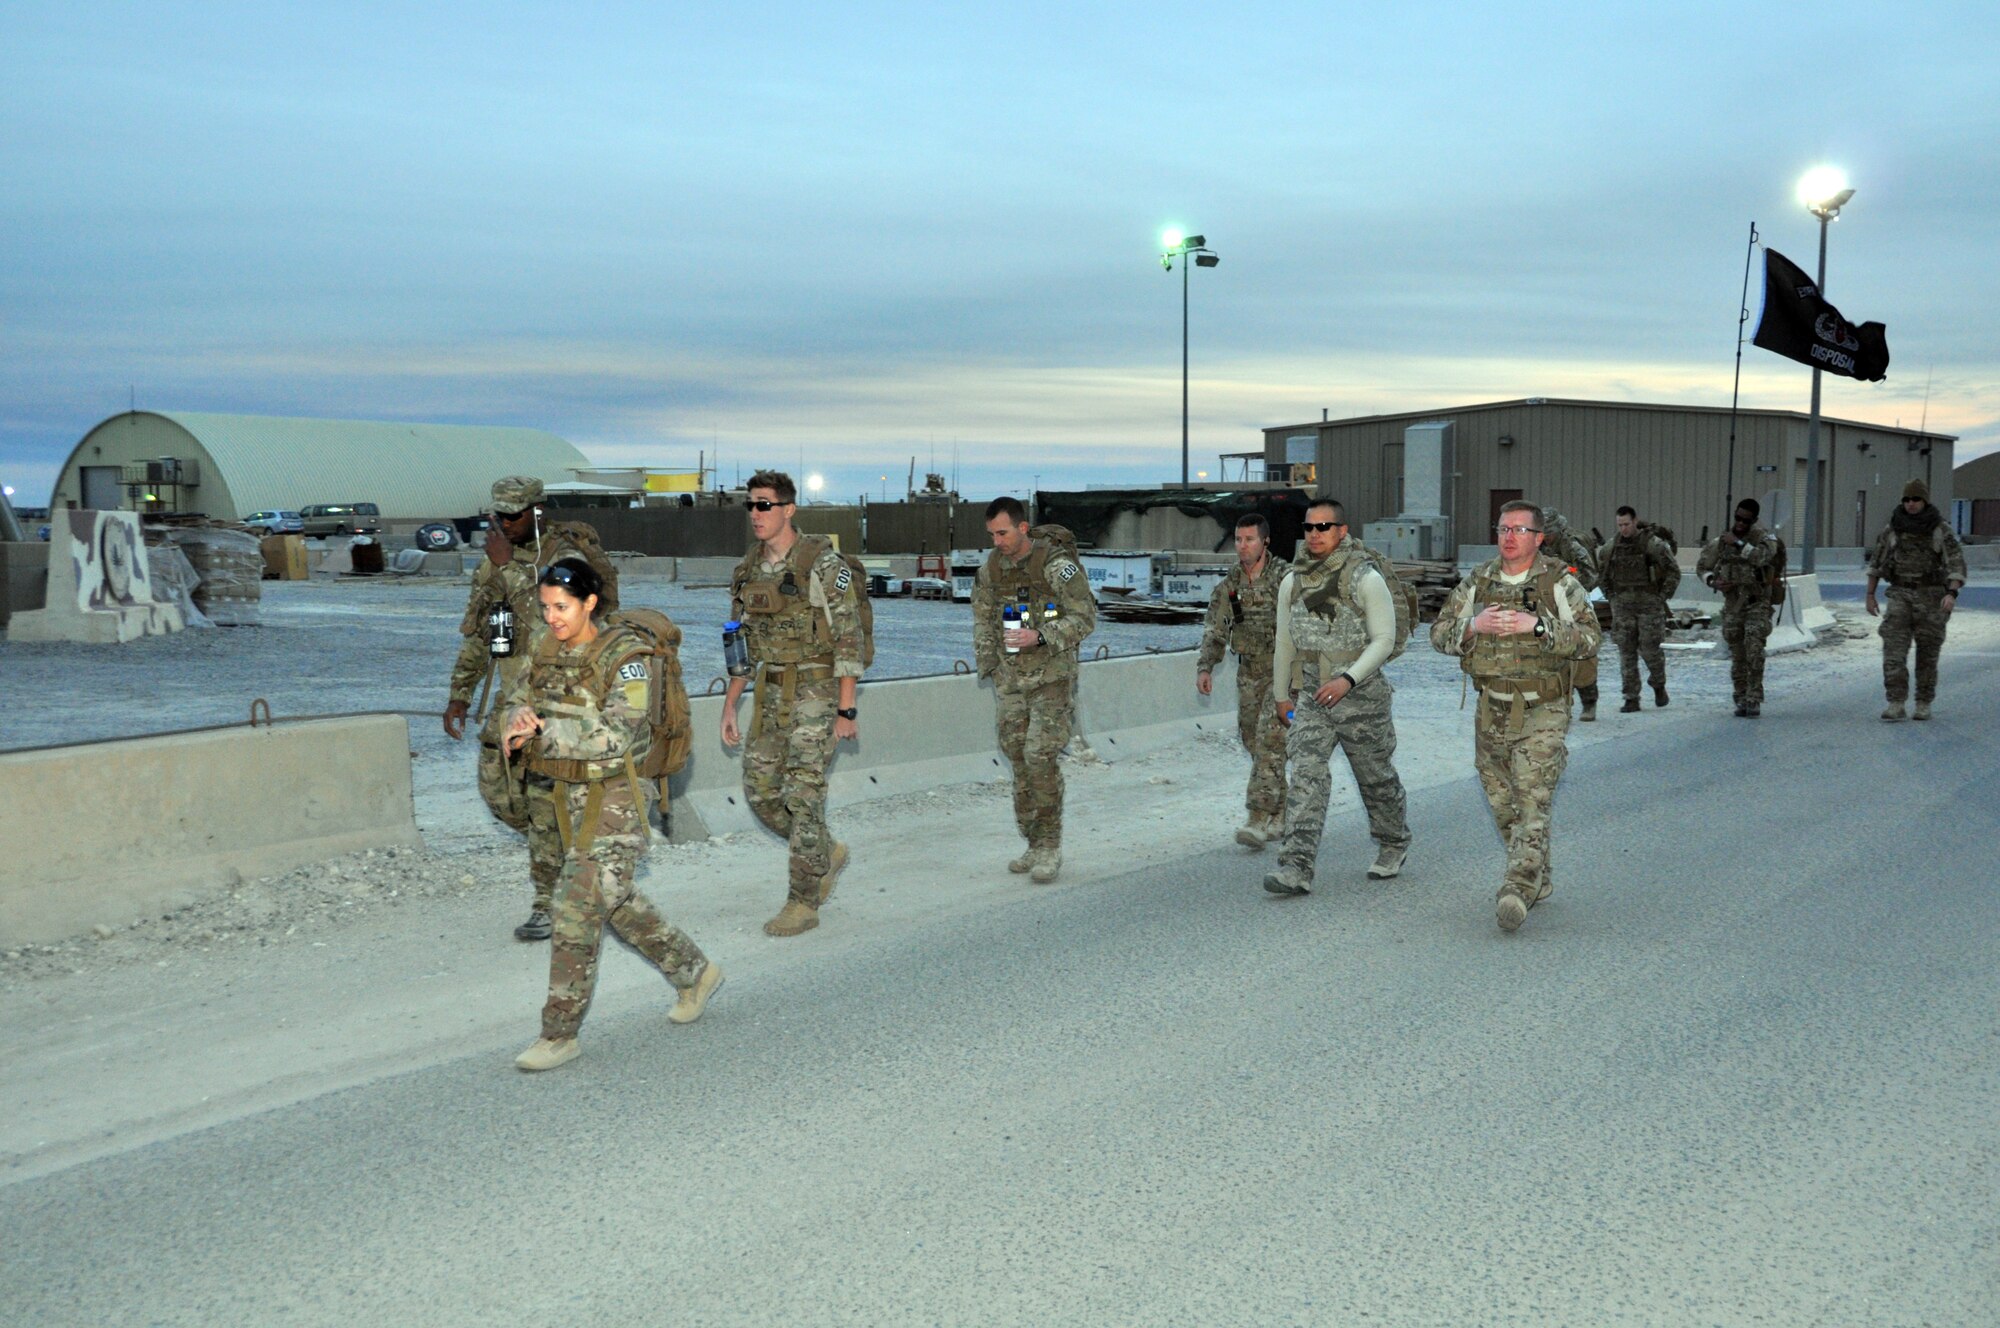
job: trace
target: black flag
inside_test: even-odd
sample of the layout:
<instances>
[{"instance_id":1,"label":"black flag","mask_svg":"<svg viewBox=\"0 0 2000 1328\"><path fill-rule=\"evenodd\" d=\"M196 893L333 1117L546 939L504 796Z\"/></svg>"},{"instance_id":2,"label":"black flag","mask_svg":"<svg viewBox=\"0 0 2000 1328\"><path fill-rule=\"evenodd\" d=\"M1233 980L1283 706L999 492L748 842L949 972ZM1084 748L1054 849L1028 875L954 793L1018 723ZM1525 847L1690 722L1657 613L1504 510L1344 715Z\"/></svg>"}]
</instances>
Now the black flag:
<instances>
[{"instance_id":1,"label":"black flag","mask_svg":"<svg viewBox=\"0 0 2000 1328\"><path fill-rule=\"evenodd\" d=\"M1764 295L1753 344L1804 364L1865 381L1882 381L1890 360L1884 323L1850 324L1820 293L1815 281L1777 251L1767 248Z\"/></svg>"}]
</instances>

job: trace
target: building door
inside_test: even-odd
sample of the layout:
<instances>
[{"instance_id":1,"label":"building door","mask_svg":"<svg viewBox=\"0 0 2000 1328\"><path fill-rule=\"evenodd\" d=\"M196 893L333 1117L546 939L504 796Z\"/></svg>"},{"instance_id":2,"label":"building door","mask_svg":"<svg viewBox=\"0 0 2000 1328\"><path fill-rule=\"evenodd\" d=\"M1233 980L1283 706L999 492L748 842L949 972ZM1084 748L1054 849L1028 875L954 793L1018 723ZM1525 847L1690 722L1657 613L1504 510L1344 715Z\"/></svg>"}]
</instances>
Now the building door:
<instances>
[{"instance_id":1,"label":"building door","mask_svg":"<svg viewBox=\"0 0 2000 1328\"><path fill-rule=\"evenodd\" d=\"M122 499L121 466L86 466L81 468L81 495L83 508L88 510L115 511L123 507Z\"/></svg>"},{"instance_id":2,"label":"building door","mask_svg":"<svg viewBox=\"0 0 2000 1328\"><path fill-rule=\"evenodd\" d=\"M1403 464L1404 447L1401 441L1383 445L1381 465L1381 503L1371 518L1379 520L1388 519L1401 515L1405 509L1404 473Z\"/></svg>"},{"instance_id":3,"label":"building door","mask_svg":"<svg viewBox=\"0 0 2000 1328\"><path fill-rule=\"evenodd\" d=\"M1478 542L1483 543L1490 539L1496 542L1498 538L1495 532L1500 520L1501 509L1507 503L1521 500L1523 496L1523 489L1495 489L1490 491L1489 518L1485 532L1480 537Z\"/></svg>"},{"instance_id":4,"label":"building door","mask_svg":"<svg viewBox=\"0 0 2000 1328\"><path fill-rule=\"evenodd\" d=\"M1864 488L1856 492L1855 506L1854 537L1853 543L1857 547L1865 548L1868 543L1868 532L1866 506L1867 492Z\"/></svg>"}]
</instances>

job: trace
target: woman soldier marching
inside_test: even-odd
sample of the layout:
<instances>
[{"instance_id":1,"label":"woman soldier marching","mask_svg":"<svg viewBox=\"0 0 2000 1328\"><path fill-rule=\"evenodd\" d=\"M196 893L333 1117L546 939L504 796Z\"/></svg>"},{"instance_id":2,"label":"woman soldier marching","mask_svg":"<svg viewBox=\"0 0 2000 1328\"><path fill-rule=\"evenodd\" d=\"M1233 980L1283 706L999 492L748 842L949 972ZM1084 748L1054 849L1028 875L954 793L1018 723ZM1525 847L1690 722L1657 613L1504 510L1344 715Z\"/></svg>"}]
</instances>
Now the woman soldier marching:
<instances>
[{"instance_id":1,"label":"woman soldier marching","mask_svg":"<svg viewBox=\"0 0 2000 1328\"><path fill-rule=\"evenodd\" d=\"M550 637L538 648L528 674L526 703L513 707L504 727L507 752L527 751L530 772L552 779L565 858L555 894L549 991L542 1017L542 1037L515 1060L521 1070L540 1071L558 1067L580 1054L576 1038L593 992L604 924L659 968L680 993L668 1018L677 1023L693 1023L724 979L721 970L687 935L666 921L634 884L637 859L647 848L646 794L634 768L651 738L649 644L627 628L595 621L602 581L581 559L565 558L550 565L539 577L538 592Z\"/></svg>"}]
</instances>

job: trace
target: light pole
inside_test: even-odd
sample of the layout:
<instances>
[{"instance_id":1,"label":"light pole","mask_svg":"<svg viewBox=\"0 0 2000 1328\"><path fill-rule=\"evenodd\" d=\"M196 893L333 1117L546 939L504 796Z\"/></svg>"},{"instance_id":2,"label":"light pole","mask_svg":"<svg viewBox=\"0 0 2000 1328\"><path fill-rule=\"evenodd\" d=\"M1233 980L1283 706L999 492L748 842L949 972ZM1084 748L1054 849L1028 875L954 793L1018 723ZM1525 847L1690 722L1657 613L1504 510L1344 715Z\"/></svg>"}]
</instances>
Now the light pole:
<instances>
[{"instance_id":1,"label":"light pole","mask_svg":"<svg viewBox=\"0 0 2000 1328\"><path fill-rule=\"evenodd\" d=\"M1177 229L1170 229L1162 234L1163 251L1161 257L1164 269L1171 272L1176 257L1182 258L1183 286L1182 460L1181 479L1184 490L1189 484L1188 330L1189 297L1188 272L1192 266L1211 268L1219 264L1219 256L1205 247L1205 235L1185 235Z\"/></svg>"},{"instance_id":2,"label":"light pole","mask_svg":"<svg viewBox=\"0 0 2000 1328\"><path fill-rule=\"evenodd\" d=\"M1816 280L1819 298L1824 301L1828 223L1838 217L1841 209L1855 193L1843 172L1831 167L1821 167L1808 172L1798 185L1798 199L1819 221L1818 266ZM1815 362L1812 374L1801 573L1811 574L1815 571L1819 516L1819 467L1821 369Z\"/></svg>"}]
</instances>

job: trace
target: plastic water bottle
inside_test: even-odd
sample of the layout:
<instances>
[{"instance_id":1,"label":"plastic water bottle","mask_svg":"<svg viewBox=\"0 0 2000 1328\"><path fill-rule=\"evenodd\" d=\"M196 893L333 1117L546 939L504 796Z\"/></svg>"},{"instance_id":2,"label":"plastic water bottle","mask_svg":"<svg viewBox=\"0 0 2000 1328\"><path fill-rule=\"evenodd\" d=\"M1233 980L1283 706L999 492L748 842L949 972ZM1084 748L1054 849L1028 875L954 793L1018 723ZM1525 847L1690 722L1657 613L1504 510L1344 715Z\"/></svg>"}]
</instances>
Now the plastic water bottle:
<instances>
[{"instance_id":1,"label":"plastic water bottle","mask_svg":"<svg viewBox=\"0 0 2000 1328\"><path fill-rule=\"evenodd\" d=\"M731 677L748 677L750 669L747 645L740 621L732 620L723 625L723 647L726 672Z\"/></svg>"},{"instance_id":2,"label":"plastic water bottle","mask_svg":"<svg viewBox=\"0 0 2000 1328\"><path fill-rule=\"evenodd\" d=\"M1010 604L1002 607L1003 646L1006 654L1018 654L1020 647L1011 640L1007 634L1018 630L1022 625L1022 613L1018 606Z\"/></svg>"}]
</instances>

